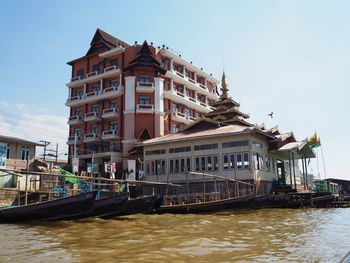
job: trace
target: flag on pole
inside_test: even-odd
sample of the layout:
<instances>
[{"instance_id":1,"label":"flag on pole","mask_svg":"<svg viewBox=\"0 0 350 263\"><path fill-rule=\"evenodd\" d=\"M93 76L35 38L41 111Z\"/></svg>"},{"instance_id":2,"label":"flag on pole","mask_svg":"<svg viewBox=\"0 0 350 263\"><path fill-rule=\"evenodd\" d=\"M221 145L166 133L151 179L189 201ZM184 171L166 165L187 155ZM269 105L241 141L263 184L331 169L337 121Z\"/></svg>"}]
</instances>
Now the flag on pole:
<instances>
[{"instance_id":1,"label":"flag on pole","mask_svg":"<svg viewBox=\"0 0 350 263\"><path fill-rule=\"evenodd\" d=\"M311 148L316 148L321 146L321 142L319 137L317 137L316 131L308 140L308 144L309 144Z\"/></svg>"}]
</instances>

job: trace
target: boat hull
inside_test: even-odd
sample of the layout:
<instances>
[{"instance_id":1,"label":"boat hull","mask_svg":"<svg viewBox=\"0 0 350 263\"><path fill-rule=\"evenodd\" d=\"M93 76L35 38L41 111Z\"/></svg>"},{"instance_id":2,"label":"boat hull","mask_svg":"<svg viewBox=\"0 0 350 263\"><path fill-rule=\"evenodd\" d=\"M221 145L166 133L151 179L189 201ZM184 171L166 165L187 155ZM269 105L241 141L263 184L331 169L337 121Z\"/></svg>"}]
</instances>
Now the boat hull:
<instances>
[{"instance_id":1,"label":"boat hull","mask_svg":"<svg viewBox=\"0 0 350 263\"><path fill-rule=\"evenodd\" d=\"M86 212L82 214L65 218L68 220L73 220L86 218L93 217L101 217L106 216L110 214L116 213L116 211L122 211L125 207L127 203L129 197L129 193L122 193L122 194L110 196L98 199L95 200L91 208Z\"/></svg>"},{"instance_id":2,"label":"boat hull","mask_svg":"<svg viewBox=\"0 0 350 263\"><path fill-rule=\"evenodd\" d=\"M250 195L248 196L240 197L221 200L208 202L190 204L178 205L162 206L155 212L160 213L173 213L177 214L196 213L207 213L226 210L237 210L249 208L251 204L255 197L255 195Z\"/></svg>"},{"instance_id":3,"label":"boat hull","mask_svg":"<svg viewBox=\"0 0 350 263\"><path fill-rule=\"evenodd\" d=\"M160 203L156 201L160 199L159 198L159 196L144 196L146 197L141 197L133 199L128 200L124 209L122 210L106 216L103 218L109 218L119 216L129 215L136 214L148 214L153 212L154 208Z\"/></svg>"},{"instance_id":4,"label":"boat hull","mask_svg":"<svg viewBox=\"0 0 350 263\"><path fill-rule=\"evenodd\" d=\"M78 215L82 214L89 210L93 206L96 195L95 191L76 195L55 200L48 201L40 203L32 204L27 205L18 207L1 209L0 212L0 222L5 223L12 223L29 221L42 220L59 220Z\"/></svg>"}]
</instances>

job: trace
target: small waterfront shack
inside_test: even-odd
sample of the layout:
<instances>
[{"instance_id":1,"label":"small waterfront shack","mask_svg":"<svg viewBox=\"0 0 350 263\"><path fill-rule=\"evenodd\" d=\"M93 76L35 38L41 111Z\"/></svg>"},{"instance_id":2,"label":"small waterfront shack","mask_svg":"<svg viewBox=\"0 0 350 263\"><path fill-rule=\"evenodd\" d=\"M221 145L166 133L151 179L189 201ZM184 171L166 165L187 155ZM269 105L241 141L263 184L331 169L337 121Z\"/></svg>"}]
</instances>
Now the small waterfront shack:
<instances>
[{"instance_id":1,"label":"small waterfront shack","mask_svg":"<svg viewBox=\"0 0 350 263\"><path fill-rule=\"evenodd\" d=\"M41 145L40 144L30 141L19 138L1 135L0 136L0 169L21 170L32 170L33 168L35 157L36 147ZM25 182L25 177L20 177L0 171L0 188L17 188L18 181L20 180L21 190L24 190Z\"/></svg>"},{"instance_id":2,"label":"small waterfront shack","mask_svg":"<svg viewBox=\"0 0 350 263\"><path fill-rule=\"evenodd\" d=\"M307 191L310 185L307 168L307 159L316 157L308 142L298 142L292 133L281 134L277 128L267 129L262 125L255 125L248 122L249 115L241 112L238 103L228 96L228 90L224 73L222 83L222 93L219 101L213 103L213 110L195 122L184 127L180 132L144 141L144 171L146 180L176 183L185 185L189 180L194 189L199 187L194 183L203 184L203 178L187 174L190 172L214 174L223 177L255 184L257 193L262 194L270 193L273 185L286 186L294 191L300 190ZM209 192L214 189L214 181L205 182Z\"/></svg>"}]
</instances>

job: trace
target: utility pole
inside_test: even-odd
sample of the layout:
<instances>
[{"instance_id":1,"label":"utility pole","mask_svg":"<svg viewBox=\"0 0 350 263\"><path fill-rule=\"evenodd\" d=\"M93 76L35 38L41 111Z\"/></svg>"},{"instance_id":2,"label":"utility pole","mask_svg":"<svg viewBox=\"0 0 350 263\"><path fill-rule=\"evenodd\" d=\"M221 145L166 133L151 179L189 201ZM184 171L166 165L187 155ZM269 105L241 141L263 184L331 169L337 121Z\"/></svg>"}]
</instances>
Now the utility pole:
<instances>
[{"instance_id":1,"label":"utility pole","mask_svg":"<svg viewBox=\"0 0 350 263\"><path fill-rule=\"evenodd\" d=\"M46 155L47 146L51 143L49 141L41 140L39 141L42 142L44 144L44 148L43 161L45 161Z\"/></svg>"}]
</instances>

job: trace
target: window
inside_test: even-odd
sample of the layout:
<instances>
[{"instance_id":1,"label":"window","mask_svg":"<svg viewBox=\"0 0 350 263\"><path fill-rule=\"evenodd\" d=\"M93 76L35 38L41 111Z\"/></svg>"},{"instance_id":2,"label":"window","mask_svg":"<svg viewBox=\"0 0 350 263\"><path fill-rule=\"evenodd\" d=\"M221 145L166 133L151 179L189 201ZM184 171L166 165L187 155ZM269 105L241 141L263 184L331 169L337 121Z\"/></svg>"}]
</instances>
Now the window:
<instances>
[{"instance_id":1,"label":"window","mask_svg":"<svg viewBox=\"0 0 350 263\"><path fill-rule=\"evenodd\" d=\"M235 155L234 154L230 154L230 168L231 170L235 169Z\"/></svg>"},{"instance_id":2,"label":"window","mask_svg":"<svg viewBox=\"0 0 350 263\"><path fill-rule=\"evenodd\" d=\"M243 153L243 164L245 169L249 168L250 165L249 160L249 153Z\"/></svg>"},{"instance_id":3,"label":"window","mask_svg":"<svg viewBox=\"0 0 350 263\"><path fill-rule=\"evenodd\" d=\"M172 133L176 133L179 132L179 125L175 124L173 124L172 127Z\"/></svg>"},{"instance_id":4,"label":"window","mask_svg":"<svg viewBox=\"0 0 350 263\"><path fill-rule=\"evenodd\" d=\"M150 75L146 74L141 74L139 77L139 82L146 83L152 82L151 81Z\"/></svg>"},{"instance_id":5,"label":"window","mask_svg":"<svg viewBox=\"0 0 350 263\"><path fill-rule=\"evenodd\" d=\"M93 91L96 95L97 94L100 92L100 85L98 84L96 85L94 85L93 87Z\"/></svg>"},{"instance_id":6,"label":"window","mask_svg":"<svg viewBox=\"0 0 350 263\"><path fill-rule=\"evenodd\" d=\"M119 80L117 79L113 79L115 80L111 80L110 86L116 88L119 86Z\"/></svg>"},{"instance_id":7,"label":"window","mask_svg":"<svg viewBox=\"0 0 350 263\"><path fill-rule=\"evenodd\" d=\"M265 158L265 167L267 171L270 171L270 159L267 155Z\"/></svg>"},{"instance_id":8,"label":"window","mask_svg":"<svg viewBox=\"0 0 350 263\"><path fill-rule=\"evenodd\" d=\"M112 59L110 62L110 66L118 66L118 59Z\"/></svg>"},{"instance_id":9,"label":"window","mask_svg":"<svg viewBox=\"0 0 350 263\"><path fill-rule=\"evenodd\" d=\"M196 172L200 171L200 159L201 158L197 157L195 159L195 171L198 171Z\"/></svg>"},{"instance_id":10,"label":"window","mask_svg":"<svg viewBox=\"0 0 350 263\"><path fill-rule=\"evenodd\" d=\"M116 131L117 129L117 122L112 122L110 123L109 124L109 130L111 130Z\"/></svg>"},{"instance_id":11,"label":"window","mask_svg":"<svg viewBox=\"0 0 350 263\"><path fill-rule=\"evenodd\" d=\"M242 169L243 165L242 158L242 153L237 153L236 157L237 159L237 169Z\"/></svg>"},{"instance_id":12,"label":"window","mask_svg":"<svg viewBox=\"0 0 350 263\"><path fill-rule=\"evenodd\" d=\"M174 84L172 86L173 91L176 92L177 92L177 86L178 85Z\"/></svg>"},{"instance_id":13,"label":"window","mask_svg":"<svg viewBox=\"0 0 350 263\"><path fill-rule=\"evenodd\" d=\"M205 157L201 157L201 171L205 171L206 169L206 158Z\"/></svg>"},{"instance_id":14,"label":"window","mask_svg":"<svg viewBox=\"0 0 350 263\"><path fill-rule=\"evenodd\" d=\"M100 65L99 64L95 64L94 66L93 64L92 71L93 72L95 72L95 70L98 74L100 71Z\"/></svg>"},{"instance_id":15,"label":"window","mask_svg":"<svg viewBox=\"0 0 350 263\"><path fill-rule=\"evenodd\" d=\"M263 148L263 144L261 142L253 141L253 146L257 148L261 148L262 149Z\"/></svg>"},{"instance_id":16,"label":"window","mask_svg":"<svg viewBox=\"0 0 350 263\"><path fill-rule=\"evenodd\" d=\"M178 168L180 168L179 165L179 161L177 158L175 161L175 171L173 172L178 173L180 169Z\"/></svg>"},{"instance_id":17,"label":"window","mask_svg":"<svg viewBox=\"0 0 350 263\"><path fill-rule=\"evenodd\" d=\"M6 151L6 159L10 159L10 146L8 143Z\"/></svg>"},{"instance_id":18,"label":"window","mask_svg":"<svg viewBox=\"0 0 350 263\"><path fill-rule=\"evenodd\" d=\"M259 155L260 154L256 153L252 156L254 156L254 160L253 158L254 164L254 169L257 170L258 170L260 166L259 165Z\"/></svg>"},{"instance_id":19,"label":"window","mask_svg":"<svg viewBox=\"0 0 350 263\"><path fill-rule=\"evenodd\" d=\"M174 169L174 161L176 160L170 160L170 168L169 172L172 173L173 173Z\"/></svg>"},{"instance_id":20,"label":"window","mask_svg":"<svg viewBox=\"0 0 350 263\"><path fill-rule=\"evenodd\" d=\"M212 158L213 157L209 156L207 158L207 170L210 171L213 169L212 164Z\"/></svg>"},{"instance_id":21,"label":"window","mask_svg":"<svg viewBox=\"0 0 350 263\"><path fill-rule=\"evenodd\" d=\"M228 154L224 154L223 157L223 168L224 170L228 170L229 168L229 156Z\"/></svg>"},{"instance_id":22,"label":"window","mask_svg":"<svg viewBox=\"0 0 350 263\"><path fill-rule=\"evenodd\" d=\"M265 169L263 155L259 154L258 153L259 168L260 170L264 170Z\"/></svg>"},{"instance_id":23,"label":"window","mask_svg":"<svg viewBox=\"0 0 350 263\"><path fill-rule=\"evenodd\" d=\"M150 96L139 96L139 104L144 105L150 105L151 103Z\"/></svg>"},{"instance_id":24,"label":"window","mask_svg":"<svg viewBox=\"0 0 350 263\"><path fill-rule=\"evenodd\" d=\"M96 104L92 106L92 112L98 113L99 111L99 106L100 105Z\"/></svg>"},{"instance_id":25,"label":"window","mask_svg":"<svg viewBox=\"0 0 350 263\"><path fill-rule=\"evenodd\" d=\"M185 109L184 112L186 120L187 119L191 118L190 117L190 110L189 109Z\"/></svg>"},{"instance_id":26,"label":"window","mask_svg":"<svg viewBox=\"0 0 350 263\"><path fill-rule=\"evenodd\" d=\"M185 147L181 147L171 148L169 149L169 153L174 153L187 152L191 151L191 146L187 146Z\"/></svg>"},{"instance_id":27,"label":"window","mask_svg":"<svg viewBox=\"0 0 350 263\"><path fill-rule=\"evenodd\" d=\"M222 147L224 148L239 147L245 146L249 146L249 141L245 140L246 141L240 141L226 142L222 143Z\"/></svg>"},{"instance_id":28,"label":"window","mask_svg":"<svg viewBox=\"0 0 350 263\"><path fill-rule=\"evenodd\" d=\"M185 159L180 159L180 171L181 173L185 172Z\"/></svg>"},{"instance_id":29,"label":"window","mask_svg":"<svg viewBox=\"0 0 350 263\"><path fill-rule=\"evenodd\" d=\"M188 172L191 171L191 158L186 158L186 169L187 167L186 171Z\"/></svg>"},{"instance_id":30,"label":"window","mask_svg":"<svg viewBox=\"0 0 350 263\"><path fill-rule=\"evenodd\" d=\"M82 109L81 108L77 108L75 111L75 115L79 117L83 116L82 115Z\"/></svg>"},{"instance_id":31,"label":"window","mask_svg":"<svg viewBox=\"0 0 350 263\"><path fill-rule=\"evenodd\" d=\"M216 142L215 144L211 144L199 145L194 146L194 150L196 151L201 150L207 150L216 149L218 148L218 144Z\"/></svg>"},{"instance_id":32,"label":"window","mask_svg":"<svg viewBox=\"0 0 350 263\"><path fill-rule=\"evenodd\" d=\"M79 78L82 79L84 78L84 69L78 69L77 72L77 76L81 77Z\"/></svg>"},{"instance_id":33,"label":"window","mask_svg":"<svg viewBox=\"0 0 350 263\"><path fill-rule=\"evenodd\" d=\"M218 170L219 168L218 157L216 156L214 156L214 163L213 161L214 165L214 170Z\"/></svg>"},{"instance_id":34,"label":"window","mask_svg":"<svg viewBox=\"0 0 350 263\"><path fill-rule=\"evenodd\" d=\"M74 134L78 137L82 136L81 135L81 128L77 128L74 130Z\"/></svg>"},{"instance_id":35,"label":"window","mask_svg":"<svg viewBox=\"0 0 350 263\"><path fill-rule=\"evenodd\" d=\"M185 93L186 97L190 97L190 92L187 88L185 91Z\"/></svg>"},{"instance_id":36,"label":"window","mask_svg":"<svg viewBox=\"0 0 350 263\"><path fill-rule=\"evenodd\" d=\"M77 95L80 99L83 95L83 90L82 89L78 89L77 91Z\"/></svg>"},{"instance_id":37,"label":"window","mask_svg":"<svg viewBox=\"0 0 350 263\"><path fill-rule=\"evenodd\" d=\"M118 107L118 102L117 101L113 101L110 103L110 107L114 109L117 109Z\"/></svg>"},{"instance_id":38,"label":"window","mask_svg":"<svg viewBox=\"0 0 350 263\"><path fill-rule=\"evenodd\" d=\"M176 104L172 104L172 112L174 113L178 112L178 106Z\"/></svg>"},{"instance_id":39,"label":"window","mask_svg":"<svg viewBox=\"0 0 350 263\"><path fill-rule=\"evenodd\" d=\"M92 125L91 128L91 133L96 134L98 134L99 127L96 125Z\"/></svg>"},{"instance_id":40,"label":"window","mask_svg":"<svg viewBox=\"0 0 350 263\"><path fill-rule=\"evenodd\" d=\"M165 154L166 150L164 149L160 149L162 150L158 150L146 151L146 155L158 155Z\"/></svg>"},{"instance_id":41,"label":"window","mask_svg":"<svg viewBox=\"0 0 350 263\"><path fill-rule=\"evenodd\" d=\"M166 161L165 160L161 160L161 174L166 174Z\"/></svg>"},{"instance_id":42,"label":"window","mask_svg":"<svg viewBox=\"0 0 350 263\"><path fill-rule=\"evenodd\" d=\"M24 160L28 160L29 158L29 150L30 152L29 146L22 146L22 150L21 159Z\"/></svg>"},{"instance_id":43,"label":"window","mask_svg":"<svg viewBox=\"0 0 350 263\"><path fill-rule=\"evenodd\" d=\"M111 143L108 145L109 151L110 152L118 152L119 150L118 144L116 143Z\"/></svg>"}]
</instances>

